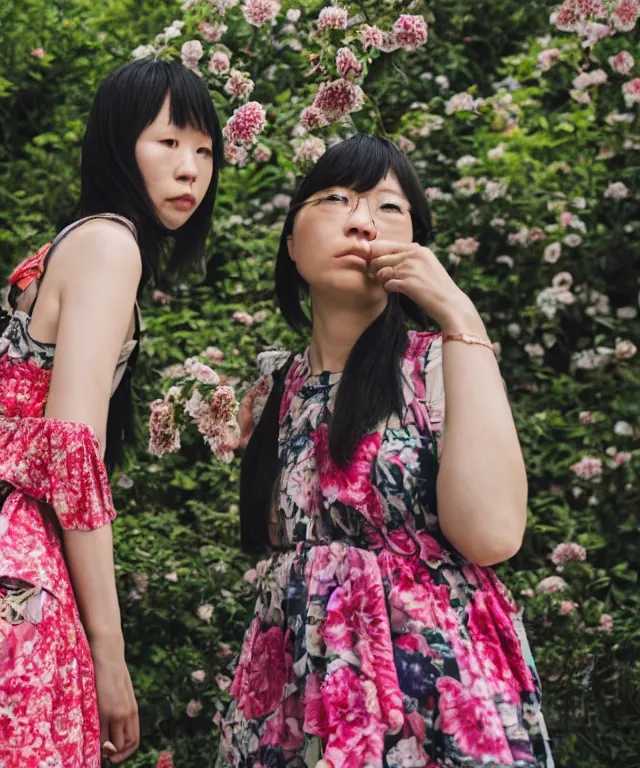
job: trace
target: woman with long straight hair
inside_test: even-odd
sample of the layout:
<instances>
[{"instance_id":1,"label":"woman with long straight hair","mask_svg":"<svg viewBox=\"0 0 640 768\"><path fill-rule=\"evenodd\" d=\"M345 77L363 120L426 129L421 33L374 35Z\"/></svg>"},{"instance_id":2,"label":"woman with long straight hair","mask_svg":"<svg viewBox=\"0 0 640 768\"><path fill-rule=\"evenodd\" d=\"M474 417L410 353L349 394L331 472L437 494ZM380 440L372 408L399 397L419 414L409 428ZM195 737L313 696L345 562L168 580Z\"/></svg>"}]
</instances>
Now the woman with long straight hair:
<instances>
[{"instance_id":1,"label":"woman with long straight hair","mask_svg":"<svg viewBox=\"0 0 640 768\"><path fill-rule=\"evenodd\" d=\"M260 362L264 375L248 393L239 415L246 446L241 475L241 538L245 551L267 555L257 566L258 601L235 670L230 708L224 721L218 766L349 768L553 766L540 708L540 685L516 606L490 567L519 550L526 523L527 483L522 454L500 372L483 321L469 297L459 289L428 247L432 230L428 205L411 164L394 145L383 139L357 135L330 148L299 185L284 225L276 266L276 292L284 319L296 330L310 329L310 344L302 354L265 353ZM427 331L427 315L441 328Z\"/></svg>"},{"instance_id":2,"label":"woman with long straight hair","mask_svg":"<svg viewBox=\"0 0 640 768\"><path fill-rule=\"evenodd\" d=\"M99 768L103 756L118 764L135 750L139 741L137 706L126 662L114 572L111 522L115 517L107 473L119 460L123 443L131 434L131 378L140 340L140 323L137 300L147 283L165 267L179 267L202 259L216 194L222 151L221 129L205 83L179 63L143 59L127 64L108 76L97 91L90 113L82 150L82 181L78 215L54 240L20 265L9 278L12 310L0 341L0 766L10 768ZM173 239L172 252L165 252L168 235Z\"/></svg>"}]
</instances>

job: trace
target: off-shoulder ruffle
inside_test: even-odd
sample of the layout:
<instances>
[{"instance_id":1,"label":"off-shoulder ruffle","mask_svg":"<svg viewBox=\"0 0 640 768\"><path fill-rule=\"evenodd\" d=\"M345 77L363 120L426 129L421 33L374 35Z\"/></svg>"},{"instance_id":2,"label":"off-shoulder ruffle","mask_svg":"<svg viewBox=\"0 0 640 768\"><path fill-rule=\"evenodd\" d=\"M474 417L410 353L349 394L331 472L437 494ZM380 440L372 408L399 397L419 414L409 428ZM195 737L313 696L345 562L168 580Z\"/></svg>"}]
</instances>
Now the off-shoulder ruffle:
<instances>
[{"instance_id":1,"label":"off-shoulder ruffle","mask_svg":"<svg viewBox=\"0 0 640 768\"><path fill-rule=\"evenodd\" d=\"M92 428L82 423L35 417L17 418L0 417L0 480L29 496L51 505L63 529L88 531L102 527L116 517L106 470L100 455L99 443Z\"/></svg>"}]
</instances>

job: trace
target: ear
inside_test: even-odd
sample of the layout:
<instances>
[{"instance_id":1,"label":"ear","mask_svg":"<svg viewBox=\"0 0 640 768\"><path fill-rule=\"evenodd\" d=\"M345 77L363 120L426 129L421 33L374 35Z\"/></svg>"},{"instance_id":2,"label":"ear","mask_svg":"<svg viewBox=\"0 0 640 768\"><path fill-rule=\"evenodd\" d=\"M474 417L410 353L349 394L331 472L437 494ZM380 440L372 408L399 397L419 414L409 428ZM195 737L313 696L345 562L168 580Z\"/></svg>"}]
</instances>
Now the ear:
<instances>
[{"instance_id":1,"label":"ear","mask_svg":"<svg viewBox=\"0 0 640 768\"><path fill-rule=\"evenodd\" d=\"M295 259L293 255L293 235L289 235L286 240L287 240L287 247L289 256L291 260L295 263Z\"/></svg>"}]
</instances>

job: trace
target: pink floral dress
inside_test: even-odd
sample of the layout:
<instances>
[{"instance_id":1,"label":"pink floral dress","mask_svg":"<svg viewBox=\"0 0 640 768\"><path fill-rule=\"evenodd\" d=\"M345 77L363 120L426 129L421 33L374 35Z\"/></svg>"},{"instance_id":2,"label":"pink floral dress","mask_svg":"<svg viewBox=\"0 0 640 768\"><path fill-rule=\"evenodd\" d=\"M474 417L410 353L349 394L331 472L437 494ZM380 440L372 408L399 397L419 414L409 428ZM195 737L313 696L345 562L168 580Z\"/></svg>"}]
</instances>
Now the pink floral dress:
<instances>
[{"instance_id":1,"label":"pink floral dress","mask_svg":"<svg viewBox=\"0 0 640 768\"><path fill-rule=\"evenodd\" d=\"M444 394L440 334L411 332L403 364L406 410L402 418L393 417L362 440L348 468L336 467L328 451L328 423L340 374L311 375L307 353L297 356L286 375L280 414L278 541L283 546L257 565L258 601L235 669L231 705L223 721L218 767L413 768L503 766L553 768L540 706L540 687L519 615L510 596L491 569L472 564L451 547L439 528L436 505L436 479L444 419ZM256 424L272 383L268 374L248 394Z\"/></svg>"},{"instance_id":2,"label":"pink floral dress","mask_svg":"<svg viewBox=\"0 0 640 768\"><path fill-rule=\"evenodd\" d=\"M109 483L94 430L83 424L43 417L55 358L55 345L39 343L29 335L30 314L15 310L0 340L0 768L99 768L101 762L99 722L92 660L63 555L59 529L86 531L97 529L116 518ZM31 276L36 260L32 257L13 274L27 278L23 287L42 274L43 258ZM114 383L118 382L133 348L129 342L122 352ZM78 222L53 241L59 242Z\"/></svg>"}]
</instances>

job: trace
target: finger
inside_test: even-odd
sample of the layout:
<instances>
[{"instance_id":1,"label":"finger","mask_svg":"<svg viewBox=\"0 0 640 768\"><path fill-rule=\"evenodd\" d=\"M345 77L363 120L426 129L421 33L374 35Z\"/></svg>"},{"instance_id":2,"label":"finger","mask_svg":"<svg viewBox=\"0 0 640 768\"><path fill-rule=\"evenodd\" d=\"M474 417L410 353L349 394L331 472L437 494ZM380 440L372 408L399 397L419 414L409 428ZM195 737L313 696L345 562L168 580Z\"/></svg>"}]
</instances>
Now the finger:
<instances>
[{"instance_id":1,"label":"finger","mask_svg":"<svg viewBox=\"0 0 640 768\"><path fill-rule=\"evenodd\" d=\"M378 257L390 254L403 252L409 250L410 243L376 239L376 240L369 241L371 252L371 258L374 259Z\"/></svg>"},{"instance_id":2,"label":"finger","mask_svg":"<svg viewBox=\"0 0 640 768\"><path fill-rule=\"evenodd\" d=\"M408 258L411 254L411 252L406 250L401 252L380 256L372 260L369 264L370 269L377 271L385 267L392 267L399 264Z\"/></svg>"},{"instance_id":3,"label":"finger","mask_svg":"<svg viewBox=\"0 0 640 768\"><path fill-rule=\"evenodd\" d=\"M406 288L405 281L398 279L392 279L385 282L383 287L386 292L391 293L406 293Z\"/></svg>"},{"instance_id":4,"label":"finger","mask_svg":"<svg viewBox=\"0 0 640 768\"><path fill-rule=\"evenodd\" d=\"M117 754L119 754L124 747L126 742L124 727L124 721L121 719L115 719L111 721L110 728L110 739L117 749Z\"/></svg>"}]
</instances>

